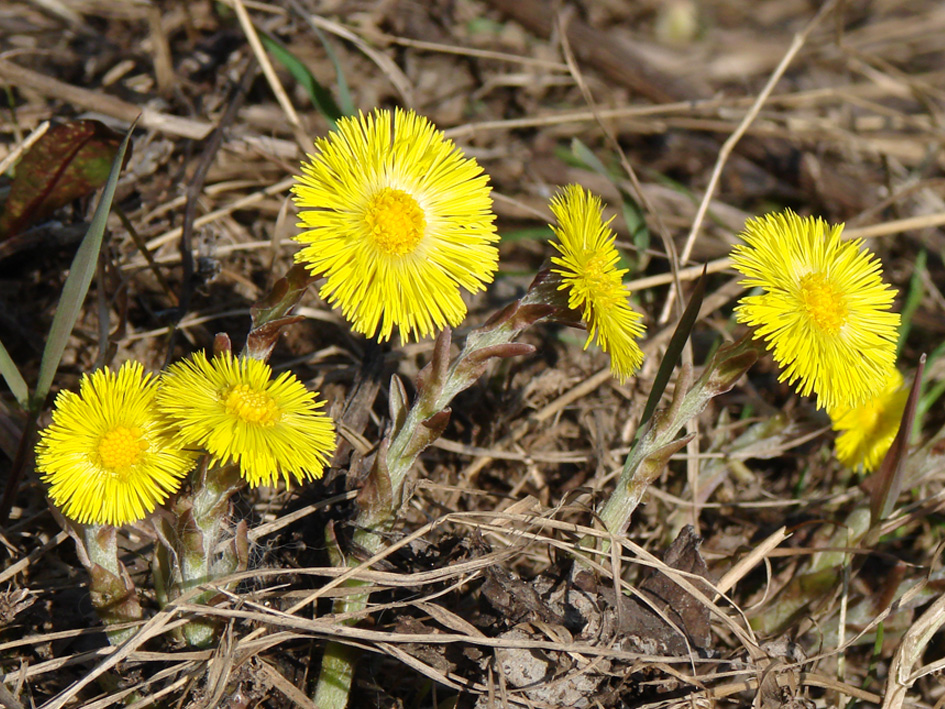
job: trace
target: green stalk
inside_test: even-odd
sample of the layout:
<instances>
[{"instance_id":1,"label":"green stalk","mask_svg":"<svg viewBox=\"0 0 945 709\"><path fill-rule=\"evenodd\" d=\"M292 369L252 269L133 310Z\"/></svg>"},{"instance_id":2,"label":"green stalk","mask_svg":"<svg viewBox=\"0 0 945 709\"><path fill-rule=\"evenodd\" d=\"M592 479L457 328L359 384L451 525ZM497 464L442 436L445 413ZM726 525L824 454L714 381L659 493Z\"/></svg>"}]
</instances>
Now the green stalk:
<instances>
[{"instance_id":1,"label":"green stalk","mask_svg":"<svg viewBox=\"0 0 945 709\"><path fill-rule=\"evenodd\" d=\"M90 574L90 596L97 613L106 626L106 633L111 645L118 645L132 637L138 630L134 627L116 630L108 627L117 624L143 619L143 612L137 598L135 587L127 571L118 558L116 528L112 526L81 525L82 547L79 551L80 559Z\"/></svg>"},{"instance_id":2,"label":"green stalk","mask_svg":"<svg viewBox=\"0 0 945 709\"><path fill-rule=\"evenodd\" d=\"M236 465L219 467L204 467L196 480L192 494L178 498L174 511L177 519L177 537L180 578L179 595L211 582L216 578L232 573L245 564L245 530L238 528L232 544L221 556L215 551L230 533L231 498L244 484ZM191 621L183 627L184 638L190 646L205 647L212 642L216 633L216 622L202 619ZM192 603L208 603L216 592L209 588L193 598Z\"/></svg>"},{"instance_id":3,"label":"green stalk","mask_svg":"<svg viewBox=\"0 0 945 709\"><path fill-rule=\"evenodd\" d=\"M615 537L626 533L632 515L648 487L660 474L667 464L670 457L689 442L690 436L676 437L688 421L700 414L712 398L730 390L737 380L746 372L762 353L762 346L747 335L740 340L719 349L706 366L702 375L689 390L692 372L684 367L677 379L673 400L668 408L655 414L650 421L649 425L629 454L613 492L599 513L607 531ZM592 547L593 540L589 536L582 541L585 547ZM610 547L606 541L601 545L604 552Z\"/></svg>"},{"instance_id":4,"label":"green stalk","mask_svg":"<svg viewBox=\"0 0 945 709\"><path fill-rule=\"evenodd\" d=\"M456 395L470 386L481 376L489 360L531 353L534 347L512 342L523 330L549 314L549 307L523 300L504 310L479 330L471 332L460 355L450 365L448 357L451 334L448 328L438 336L432 361L420 374L418 387L419 395L412 407L406 412L406 394L396 377L391 385L391 406L392 432L379 450L368 482L359 495L359 513L354 523L353 542L372 557L383 549L385 536L391 531L409 497L405 495L405 482L419 454L443 432L449 420L449 405ZM344 709L348 704L358 652L349 646L329 641L324 654L313 702L321 709ZM351 625L367 607L368 593L346 596L336 601L332 610L337 614L352 614ZM344 559L335 546L333 564L359 566L358 559ZM348 584L352 587L363 584L357 581Z\"/></svg>"}]
</instances>

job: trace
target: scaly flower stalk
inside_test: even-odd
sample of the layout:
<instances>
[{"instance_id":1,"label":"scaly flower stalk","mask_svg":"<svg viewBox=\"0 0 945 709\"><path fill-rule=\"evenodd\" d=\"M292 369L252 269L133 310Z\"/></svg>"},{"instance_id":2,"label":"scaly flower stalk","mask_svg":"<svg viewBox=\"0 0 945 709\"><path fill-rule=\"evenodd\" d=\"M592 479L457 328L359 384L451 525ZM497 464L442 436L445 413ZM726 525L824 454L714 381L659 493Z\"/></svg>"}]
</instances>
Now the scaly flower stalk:
<instances>
[{"instance_id":1,"label":"scaly flower stalk","mask_svg":"<svg viewBox=\"0 0 945 709\"><path fill-rule=\"evenodd\" d=\"M450 330L444 330L437 339L432 362L420 373L418 399L406 411L406 396L401 386L394 385L391 397L392 419L394 426L384 450L385 455L379 455L371 481L362 493L360 513L355 524L355 542L374 552L380 551L381 538L395 520L400 509L407 501L404 496L404 483L417 458L445 429L450 415L449 406L453 398L479 380L489 359L513 357L534 352L533 346L513 342L523 329L548 313L547 307L516 303L516 309L503 311L501 318L468 335L464 348L453 362L449 364ZM384 482L376 485L377 478L384 478Z\"/></svg>"},{"instance_id":2,"label":"scaly flower stalk","mask_svg":"<svg viewBox=\"0 0 945 709\"><path fill-rule=\"evenodd\" d=\"M81 538L83 543L77 544L80 560L90 574L90 596L97 613L106 626L106 634L111 645L119 645L136 633L138 628L108 629L117 624L141 620L143 615L134 584L125 567L118 558L116 527L111 526L81 525Z\"/></svg>"},{"instance_id":3,"label":"scaly flower stalk","mask_svg":"<svg viewBox=\"0 0 945 709\"><path fill-rule=\"evenodd\" d=\"M706 366L704 372L691 388L689 370L684 368L676 383L673 400L668 408L655 414L628 456L613 492L599 512L600 517L607 531L618 537L625 534L632 515L648 487L664 469L671 455L683 448L690 439L689 435L676 439L677 435L687 422L702 412L711 399L730 390L741 376L747 371L763 352L762 346L747 336L737 342L721 347ZM583 545L590 546L591 540L586 538ZM610 544L604 543L601 547L606 551Z\"/></svg>"},{"instance_id":4,"label":"scaly flower stalk","mask_svg":"<svg viewBox=\"0 0 945 709\"><path fill-rule=\"evenodd\" d=\"M143 613L133 581L118 556L117 529L110 525L89 525L78 523L62 515L58 508L52 507L53 514L62 527L74 540L79 561L89 574L90 599L99 617L105 625L106 634L111 645L119 645L134 635L138 628L114 629L115 625L143 619Z\"/></svg>"},{"instance_id":5,"label":"scaly flower stalk","mask_svg":"<svg viewBox=\"0 0 945 709\"><path fill-rule=\"evenodd\" d=\"M248 555L247 527L244 521L234 528L231 520L232 496L245 485L237 466L209 466L203 464L194 483L192 494L179 497L174 506L176 549L179 578L171 580L171 600L200 586L208 585L216 579L246 568ZM193 647L205 647L213 641L218 625L211 620L200 618L187 623L183 628L183 637ZM189 599L192 604L208 603L217 592L209 589ZM221 552L216 551L222 543L226 543Z\"/></svg>"}]
</instances>

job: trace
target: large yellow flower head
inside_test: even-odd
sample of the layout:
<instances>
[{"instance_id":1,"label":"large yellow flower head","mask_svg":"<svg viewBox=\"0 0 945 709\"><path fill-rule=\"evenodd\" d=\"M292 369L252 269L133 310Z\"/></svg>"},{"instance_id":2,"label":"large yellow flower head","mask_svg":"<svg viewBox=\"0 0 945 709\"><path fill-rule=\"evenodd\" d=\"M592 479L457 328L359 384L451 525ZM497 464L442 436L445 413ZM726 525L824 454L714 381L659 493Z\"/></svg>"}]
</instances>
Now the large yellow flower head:
<instances>
[{"instance_id":1,"label":"large yellow flower head","mask_svg":"<svg viewBox=\"0 0 945 709\"><path fill-rule=\"evenodd\" d=\"M875 395L885 384L894 366L900 316L889 310L896 292L882 281L880 261L861 245L861 240L841 242L842 225L831 226L818 217L803 218L789 210L748 221L742 236L745 243L734 247L732 262L746 277L740 285L764 290L760 295L744 296L736 310L737 320L755 328L754 339L763 338L778 364L784 368L779 380L795 384L800 395L816 394L818 407L855 406Z\"/></svg>"},{"instance_id":2,"label":"large yellow flower head","mask_svg":"<svg viewBox=\"0 0 945 709\"><path fill-rule=\"evenodd\" d=\"M835 441L836 454L839 461L849 468L854 469L862 468L866 473L875 470L882 461L898 432L910 389L905 385L903 377L897 369L892 369L884 387L877 395L855 407L838 406L827 410L832 422L833 429L839 433Z\"/></svg>"},{"instance_id":3,"label":"large yellow flower head","mask_svg":"<svg viewBox=\"0 0 945 709\"><path fill-rule=\"evenodd\" d=\"M300 167L303 172L293 190L305 231L294 239L305 246L295 255L296 262L305 264L311 273L327 277L319 294L333 306L338 304L355 331L386 342L396 325L403 341L459 324L467 313L460 288L476 293L492 280L498 260L490 187L481 167L463 154L424 117L400 109L341 119L333 133L315 142L316 154Z\"/></svg>"},{"instance_id":4,"label":"large yellow flower head","mask_svg":"<svg viewBox=\"0 0 945 709\"><path fill-rule=\"evenodd\" d=\"M562 282L558 289L568 291L570 309L580 312L589 333L584 348L596 340L602 350L610 355L612 372L622 383L642 364L643 354L636 341L644 332L640 314L633 310L629 303L630 291L623 285L622 276L628 271L615 268L620 258L615 245L615 234L603 220L601 200L577 185L568 185L552 198L550 207L558 222L552 229L560 243L550 242L560 255L550 259L557 267L551 271L561 277Z\"/></svg>"},{"instance_id":5,"label":"large yellow flower head","mask_svg":"<svg viewBox=\"0 0 945 709\"><path fill-rule=\"evenodd\" d=\"M157 404L163 416L176 430L180 444L208 451L213 465L238 464L243 478L253 487L263 484L275 484L280 477L287 482L319 478L335 443L333 421L319 409L325 405L290 372L284 372L273 380L270 365L256 359L236 358L230 353L216 356L210 361L203 352L170 366L162 378Z\"/></svg>"},{"instance_id":6,"label":"large yellow flower head","mask_svg":"<svg viewBox=\"0 0 945 709\"><path fill-rule=\"evenodd\" d=\"M115 372L106 367L81 378L79 394L64 390L56 396L51 425L42 432L36 450L36 466L49 486L49 497L66 516L80 523L120 525L141 520L180 487L181 480L194 466L195 456L175 445L153 408L158 383L136 362L126 362Z\"/></svg>"}]
</instances>

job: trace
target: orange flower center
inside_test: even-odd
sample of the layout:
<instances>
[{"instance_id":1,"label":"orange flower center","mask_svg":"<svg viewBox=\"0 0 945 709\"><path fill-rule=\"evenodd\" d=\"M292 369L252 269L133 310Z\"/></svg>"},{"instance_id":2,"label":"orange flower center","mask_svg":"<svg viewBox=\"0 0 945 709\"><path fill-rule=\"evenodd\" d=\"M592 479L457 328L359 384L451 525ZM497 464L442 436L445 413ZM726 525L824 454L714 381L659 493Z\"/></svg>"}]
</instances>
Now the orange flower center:
<instances>
[{"instance_id":1,"label":"orange flower center","mask_svg":"<svg viewBox=\"0 0 945 709\"><path fill-rule=\"evenodd\" d=\"M225 408L227 413L238 417L241 421L263 427L271 427L277 422L279 415L278 407L272 398L268 393L257 391L246 384L241 384L231 388L225 398Z\"/></svg>"},{"instance_id":2,"label":"orange flower center","mask_svg":"<svg viewBox=\"0 0 945 709\"><path fill-rule=\"evenodd\" d=\"M845 323L848 315L848 307L842 293L820 273L812 273L802 277L800 284L802 305L812 322L822 331L830 335L837 335Z\"/></svg>"},{"instance_id":3,"label":"orange flower center","mask_svg":"<svg viewBox=\"0 0 945 709\"><path fill-rule=\"evenodd\" d=\"M382 252L391 256L402 256L413 252L423 239L426 228L424 211L413 197L402 190L383 188L372 197L364 216L365 225L376 247Z\"/></svg>"},{"instance_id":4,"label":"orange flower center","mask_svg":"<svg viewBox=\"0 0 945 709\"><path fill-rule=\"evenodd\" d=\"M112 471L124 471L136 463L141 453L150 447L140 428L130 428L119 426L109 431L103 435L98 444L97 451L103 467Z\"/></svg>"}]
</instances>

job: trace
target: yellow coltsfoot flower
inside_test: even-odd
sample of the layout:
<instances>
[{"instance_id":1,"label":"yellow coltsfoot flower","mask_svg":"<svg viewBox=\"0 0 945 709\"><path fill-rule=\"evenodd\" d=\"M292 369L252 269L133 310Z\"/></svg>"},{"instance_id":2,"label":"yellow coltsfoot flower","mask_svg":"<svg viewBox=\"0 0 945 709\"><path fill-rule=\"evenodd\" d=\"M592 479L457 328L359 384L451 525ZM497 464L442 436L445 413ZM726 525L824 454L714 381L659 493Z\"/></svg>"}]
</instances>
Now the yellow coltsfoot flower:
<instances>
[{"instance_id":1,"label":"yellow coltsfoot flower","mask_svg":"<svg viewBox=\"0 0 945 709\"><path fill-rule=\"evenodd\" d=\"M399 109L394 112L383 110L339 120L336 131L315 143L316 152L302 167L302 173L293 189L305 231L294 239L305 246L294 256L313 273L327 278L319 293L330 305L338 305L355 331L386 342L397 326L402 342L460 324L467 310L460 289L477 292L492 280L498 260L490 187L481 167L463 154L424 117Z\"/></svg>"},{"instance_id":2,"label":"yellow coltsfoot flower","mask_svg":"<svg viewBox=\"0 0 945 709\"><path fill-rule=\"evenodd\" d=\"M557 289L568 291L569 308L580 313L588 331L585 350L593 340L610 356L612 373L623 383L642 363L643 354L636 341L644 332L641 315L632 309L629 302L630 290L623 285L622 278L627 271L615 268L620 258L615 245L615 234L603 220L601 200L577 185L568 185L552 198L550 207L558 222L552 229L560 243L550 242L560 255L550 259L558 268L551 268L562 280Z\"/></svg>"},{"instance_id":3,"label":"yellow coltsfoot flower","mask_svg":"<svg viewBox=\"0 0 945 709\"><path fill-rule=\"evenodd\" d=\"M862 468L864 472L871 472L877 468L886 454L898 432L909 393L902 375L897 369L893 369L883 389L874 397L854 407L839 406L827 409L832 422L832 428L839 433L835 441L836 456L841 463L854 470Z\"/></svg>"},{"instance_id":4,"label":"yellow coltsfoot flower","mask_svg":"<svg viewBox=\"0 0 945 709\"><path fill-rule=\"evenodd\" d=\"M143 519L180 486L181 480L194 466L195 456L174 443L154 409L157 380L144 372L140 362L126 362L115 372L106 367L81 378L79 394L63 390L56 397L51 426L41 432L37 447L36 467L49 487L49 497L66 516L80 523L122 525Z\"/></svg>"},{"instance_id":5,"label":"yellow coltsfoot flower","mask_svg":"<svg viewBox=\"0 0 945 709\"><path fill-rule=\"evenodd\" d=\"M205 450L211 455L213 465L237 464L244 479L254 488L262 484L275 484L280 478L288 483L320 478L335 443L333 422L321 409L325 405L290 372L284 372L273 379L270 365L256 359L236 358L230 353L219 355L210 360L201 352L170 366L163 376L156 404L169 424L178 430L177 437L182 445Z\"/></svg>"},{"instance_id":6,"label":"yellow coltsfoot flower","mask_svg":"<svg viewBox=\"0 0 945 709\"><path fill-rule=\"evenodd\" d=\"M802 218L790 210L749 220L741 237L746 242L733 248L732 263L746 278L739 283L747 288L762 288L762 294L742 297L736 311L737 320L755 328L754 339L763 339L782 369L779 381L787 380L802 395L816 394L818 408L854 407L874 396L885 385L894 365L900 317L890 310L896 291L882 281L880 261L862 246L862 240L841 242L842 225L830 226L822 218Z\"/></svg>"}]
</instances>

